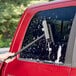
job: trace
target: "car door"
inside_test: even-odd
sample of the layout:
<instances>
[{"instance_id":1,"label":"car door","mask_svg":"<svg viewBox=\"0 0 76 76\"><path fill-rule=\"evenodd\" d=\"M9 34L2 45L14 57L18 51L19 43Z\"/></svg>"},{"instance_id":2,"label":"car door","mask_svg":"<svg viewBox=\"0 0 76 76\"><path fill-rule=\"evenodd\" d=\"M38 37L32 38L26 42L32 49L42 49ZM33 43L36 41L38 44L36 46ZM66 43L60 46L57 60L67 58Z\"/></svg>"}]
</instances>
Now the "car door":
<instances>
[{"instance_id":1,"label":"car door","mask_svg":"<svg viewBox=\"0 0 76 76\"><path fill-rule=\"evenodd\" d=\"M26 49L21 53L20 54L17 58L17 59L7 65L6 65L4 74L2 75L5 76L22 76L20 75L25 76L52 76L50 75L55 76L69 76L71 68L71 64L73 63L69 62L71 61L71 56L67 58L66 56L67 56L69 52L67 53L66 53L68 49L67 50L70 33L71 27L72 27L72 23L76 10L76 6L69 6L71 7L67 6L69 7L62 7L53 9L49 9L37 12L32 18L29 24L28 25L27 31L26 32L24 36L24 39L22 43L22 48L26 46L32 42L37 39L44 34L44 30L42 24L43 20L46 20L48 26L50 26L49 29L51 29L54 42L53 41L50 45L51 51L49 55L49 52L46 38L45 36L38 40ZM69 61L68 63L66 60L70 60Z\"/></svg>"}]
</instances>

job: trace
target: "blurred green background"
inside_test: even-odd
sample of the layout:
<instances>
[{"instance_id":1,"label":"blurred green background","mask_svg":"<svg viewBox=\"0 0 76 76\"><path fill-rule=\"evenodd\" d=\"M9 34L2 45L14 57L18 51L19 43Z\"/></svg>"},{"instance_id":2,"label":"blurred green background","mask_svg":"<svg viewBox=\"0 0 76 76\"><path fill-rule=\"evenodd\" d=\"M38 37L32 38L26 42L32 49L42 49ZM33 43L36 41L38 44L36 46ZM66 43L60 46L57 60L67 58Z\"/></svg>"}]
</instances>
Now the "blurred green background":
<instances>
[{"instance_id":1,"label":"blurred green background","mask_svg":"<svg viewBox=\"0 0 76 76\"><path fill-rule=\"evenodd\" d=\"M18 24L22 15L26 8L27 7L31 5L45 2L52 1L50 0L0 0L0 48L6 47L10 47L12 40L13 37L16 30Z\"/></svg>"}]
</instances>

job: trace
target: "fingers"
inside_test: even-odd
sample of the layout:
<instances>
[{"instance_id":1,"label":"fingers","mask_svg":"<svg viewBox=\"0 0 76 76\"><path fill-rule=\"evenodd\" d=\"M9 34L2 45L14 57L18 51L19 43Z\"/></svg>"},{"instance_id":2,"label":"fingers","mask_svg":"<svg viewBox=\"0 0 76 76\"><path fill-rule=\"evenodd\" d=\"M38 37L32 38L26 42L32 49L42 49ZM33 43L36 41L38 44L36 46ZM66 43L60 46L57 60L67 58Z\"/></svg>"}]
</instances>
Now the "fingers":
<instances>
[{"instance_id":1,"label":"fingers","mask_svg":"<svg viewBox=\"0 0 76 76\"><path fill-rule=\"evenodd\" d=\"M6 54L9 56L7 57L12 56L16 53L12 53L10 52Z\"/></svg>"},{"instance_id":2,"label":"fingers","mask_svg":"<svg viewBox=\"0 0 76 76\"><path fill-rule=\"evenodd\" d=\"M8 60L4 61L7 63L8 63L14 60L15 58L15 57L11 59L7 59L9 57L9 56L13 56L14 54L15 53L7 52L9 53L0 54L0 60L3 61L6 59Z\"/></svg>"},{"instance_id":3,"label":"fingers","mask_svg":"<svg viewBox=\"0 0 76 76\"><path fill-rule=\"evenodd\" d=\"M15 57L11 59L8 59L4 62L8 63L14 60L15 58Z\"/></svg>"},{"instance_id":4,"label":"fingers","mask_svg":"<svg viewBox=\"0 0 76 76\"><path fill-rule=\"evenodd\" d=\"M14 57L15 58L8 59L4 62L8 63L12 61L16 58ZM13 56L15 54L10 52L6 54L8 55L7 58L10 56Z\"/></svg>"},{"instance_id":5,"label":"fingers","mask_svg":"<svg viewBox=\"0 0 76 76\"><path fill-rule=\"evenodd\" d=\"M9 57L9 56L13 56L15 54L13 53L9 53L11 52L2 54L0 58L5 59Z\"/></svg>"}]
</instances>

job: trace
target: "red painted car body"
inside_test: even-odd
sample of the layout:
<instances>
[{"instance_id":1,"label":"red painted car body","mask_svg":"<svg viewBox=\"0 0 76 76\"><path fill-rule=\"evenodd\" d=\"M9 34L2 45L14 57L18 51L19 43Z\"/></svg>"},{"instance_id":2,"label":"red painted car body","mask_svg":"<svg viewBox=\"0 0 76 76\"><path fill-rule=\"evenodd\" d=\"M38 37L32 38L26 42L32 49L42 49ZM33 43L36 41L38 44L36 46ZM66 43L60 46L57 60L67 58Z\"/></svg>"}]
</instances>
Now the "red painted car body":
<instances>
[{"instance_id":1,"label":"red painted car body","mask_svg":"<svg viewBox=\"0 0 76 76\"><path fill-rule=\"evenodd\" d=\"M17 55L15 60L7 64L5 62L5 66L3 67L2 74L1 76L76 76L76 68L71 67L67 66L56 65L52 64L48 64L42 63L32 62L20 60L18 59L19 57L19 55ZM10 52L15 52L15 53L21 49L21 47L25 33L27 29L29 23L31 19L34 15L35 14L40 11L51 9L59 8L64 7L72 6L76 6L76 0L69 0L65 1L57 2L52 2L48 3L35 6L30 7L26 9L20 21L15 34L10 48Z\"/></svg>"}]
</instances>

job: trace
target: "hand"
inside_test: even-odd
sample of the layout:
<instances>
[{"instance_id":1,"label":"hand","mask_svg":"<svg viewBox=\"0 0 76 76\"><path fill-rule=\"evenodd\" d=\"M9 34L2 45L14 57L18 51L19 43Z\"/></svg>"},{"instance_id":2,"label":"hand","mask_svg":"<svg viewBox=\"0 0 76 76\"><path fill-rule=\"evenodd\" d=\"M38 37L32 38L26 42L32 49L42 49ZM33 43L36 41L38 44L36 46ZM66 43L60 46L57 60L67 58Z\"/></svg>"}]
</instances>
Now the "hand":
<instances>
[{"instance_id":1,"label":"hand","mask_svg":"<svg viewBox=\"0 0 76 76\"><path fill-rule=\"evenodd\" d=\"M15 53L7 52L9 53L0 54L0 60L3 61L10 56L13 56L14 54ZM15 58L14 56L12 59L8 59L4 62L8 63L14 60Z\"/></svg>"}]
</instances>

